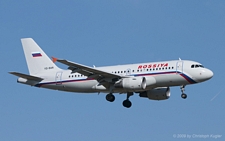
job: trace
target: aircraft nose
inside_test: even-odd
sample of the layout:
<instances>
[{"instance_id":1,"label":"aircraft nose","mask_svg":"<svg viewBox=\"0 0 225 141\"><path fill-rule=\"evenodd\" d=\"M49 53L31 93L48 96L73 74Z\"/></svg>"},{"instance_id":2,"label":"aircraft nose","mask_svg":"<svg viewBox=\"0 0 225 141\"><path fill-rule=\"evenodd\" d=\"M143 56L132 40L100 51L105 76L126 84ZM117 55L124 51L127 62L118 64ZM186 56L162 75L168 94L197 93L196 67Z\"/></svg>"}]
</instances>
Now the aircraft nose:
<instances>
[{"instance_id":1,"label":"aircraft nose","mask_svg":"<svg viewBox=\"0 0 225 141\"><path fill-rule=\"evenodd\" d=\"M205 74L208 79L212 78L214 74L213 73L211 70L207 70L205 73Z\"/></svg>"},{"instance_id":2,"label":"aircraft nose","mask_svg":"<svg viewBox=\"0 0 225 141\"><path fill-rule=\"evenodd\" d=\"M197 77L199 81L200 82L201 82L211 79L213 76L213 72L211 70L207 69L204 69L200 71L199 76L200 77Z\"/></svg>"},{"instance_id":3,"label":"aircraft nose","mask_svg":"<svg viewBox=\"0 0 225 141\"><path fill-rule=\"evenodd\" d=\"M213 77L213 72L211 70L207 69L204 70L203 69L201 73L200 73L202 76L203 81L210 79Z\"/></svg>"}]
</instances>

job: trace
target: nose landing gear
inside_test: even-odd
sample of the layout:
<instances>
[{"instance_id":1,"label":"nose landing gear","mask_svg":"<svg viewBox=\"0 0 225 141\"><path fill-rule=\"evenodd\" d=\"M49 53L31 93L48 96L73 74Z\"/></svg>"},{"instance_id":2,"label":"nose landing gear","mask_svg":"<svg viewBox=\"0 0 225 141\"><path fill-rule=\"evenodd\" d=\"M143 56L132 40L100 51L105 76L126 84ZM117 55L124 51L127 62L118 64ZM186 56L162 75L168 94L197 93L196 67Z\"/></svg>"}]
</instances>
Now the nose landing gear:
<instances>
[{"instance_id":1,"label":"nose landing gear","mask_svg":"<svg viewBox=\"0 0 225 141\"><path fill-rule=\"evenodd\" d=\"M187 97L187 95L183 93L182 95L181 93L181 97L184 99L188 98Z\"/></svg>"},{"instance_id":2,"label":"nose landing gear","mask_svg":"<svg viewBox=\"0 0 225 141\"><path fill-rule=\"evenodd\" d=\"M182 92L181 96L184 100L185 99L187 98L187 94L184 93L185 89L185 85L183 85L179 88L181 88L181 92Z\"/></svg>"}]
</instances>

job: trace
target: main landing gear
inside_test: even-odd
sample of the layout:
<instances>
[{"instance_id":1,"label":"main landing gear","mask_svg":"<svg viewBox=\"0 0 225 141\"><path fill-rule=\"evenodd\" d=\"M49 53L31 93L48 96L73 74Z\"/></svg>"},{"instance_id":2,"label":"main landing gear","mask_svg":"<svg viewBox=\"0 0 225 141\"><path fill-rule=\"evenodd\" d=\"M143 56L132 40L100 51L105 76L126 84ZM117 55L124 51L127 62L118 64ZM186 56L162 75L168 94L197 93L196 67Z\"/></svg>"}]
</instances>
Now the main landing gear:
<instances>
[{"instance_id":1,"label":"main landing gear","mask_svg":"<svg viewBox=\"0 0 225 141\"><path fill-rule=\"evenodd\" d=\"M130 108L132 105L131 100L130 102L129 97L133 95L133 92L129 92L128 91L126 100L123 101L123 106L127 108Z\"/></svg>"},{"instance_id":2,"label":"main landing gear","mask_svg":"<svg viewBox=\"0 0 225 141\"><path fill-rule=\"evenodd\" d=\"M131 93L130 91L128 94L127 92L127 96L126 100L124 100L122 104L123 104L124 107L129 108L133 105L132 104L130 100L129 101L129 97L133 95L132 91ZM106 100L110 102L113 102L115 100L115 96L111 93L110 93L106 95Z\"/></svg>"},{"instance_id":3,"label":"main landing gear","mask_svg":"<svg viewBox=\"0 0 225 141\"><path fill-rule=\"evenodd\" d=\"M188 96L184 93L185 89L185 85L183 85L179 88L181 88L181 93L182 91L181 97L184 99L188 98L186 97Z\"/></svg>"},{"instance_id":4,"label":"main landing gear","mask_svg":"<svg viewBox=\"0 0 225 141\"><path fill-rule=\"evenodd\" d=\"M110 93L106 95L106 100L110 102L113 102L115 100L115 96L111 93Z\"/></svg>"}]
</instances>

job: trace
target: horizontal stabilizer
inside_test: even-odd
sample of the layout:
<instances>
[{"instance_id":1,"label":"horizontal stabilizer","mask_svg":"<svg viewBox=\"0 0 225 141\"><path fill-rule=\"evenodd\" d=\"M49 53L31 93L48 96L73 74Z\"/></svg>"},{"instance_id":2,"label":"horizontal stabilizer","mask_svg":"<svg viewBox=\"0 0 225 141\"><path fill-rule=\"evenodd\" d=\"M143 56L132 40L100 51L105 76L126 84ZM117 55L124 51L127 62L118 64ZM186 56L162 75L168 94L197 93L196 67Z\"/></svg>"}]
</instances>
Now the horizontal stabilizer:
<instances>
[{"instance_id":1,"label":"horizontal stabilizer","mask_svg":"<svg viewBox=\"0 0 225 141\"><path fill-rule=\"evenodd\" d=\"M24 78L28 80L41 81L44 79L42 78L30 75L20 73L16 72L9 72L9 73L19 77Z\"/></svg>"}]
</instances>

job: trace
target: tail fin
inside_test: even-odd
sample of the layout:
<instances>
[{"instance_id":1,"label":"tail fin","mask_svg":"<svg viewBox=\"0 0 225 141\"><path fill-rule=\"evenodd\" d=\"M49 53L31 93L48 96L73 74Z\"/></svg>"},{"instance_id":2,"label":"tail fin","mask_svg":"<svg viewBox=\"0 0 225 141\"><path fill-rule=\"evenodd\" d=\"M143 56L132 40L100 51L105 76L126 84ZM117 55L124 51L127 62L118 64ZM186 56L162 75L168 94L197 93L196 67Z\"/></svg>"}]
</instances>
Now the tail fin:
<instances>
[{"instance_id":1,"label":"tail fin","mask_svg":"<svg viewBox=\"0 0 225 141\"><path fill-rule=\"evenodd\" d=\"M28 68L30 75L34 75L40 73L48 71L56 70L60 70L50 59L45 53L32 38L25 38L21 39L22 44L26 60Z\"/></svg>"}]
</instances>

